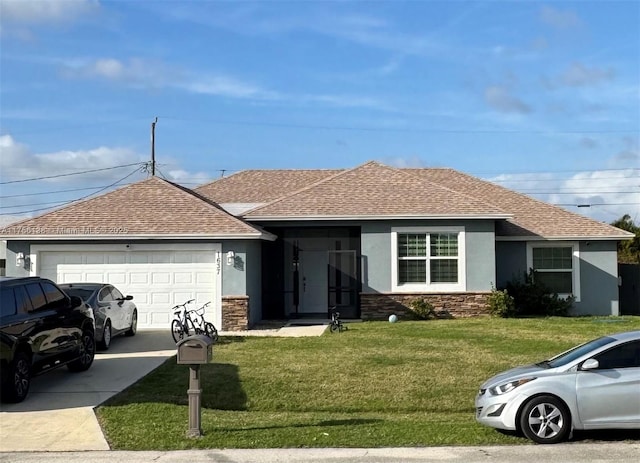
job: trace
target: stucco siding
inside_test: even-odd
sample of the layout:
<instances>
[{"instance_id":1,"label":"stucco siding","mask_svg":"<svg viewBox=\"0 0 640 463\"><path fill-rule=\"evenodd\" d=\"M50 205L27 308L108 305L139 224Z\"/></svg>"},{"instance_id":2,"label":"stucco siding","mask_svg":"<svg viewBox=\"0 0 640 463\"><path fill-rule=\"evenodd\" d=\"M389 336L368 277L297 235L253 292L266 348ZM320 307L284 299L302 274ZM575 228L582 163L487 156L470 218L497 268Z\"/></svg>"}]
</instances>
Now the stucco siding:
<instances>
[{"instance_id":1,"label":"stucco siding","mask_svg":"<svg viewBox=\"0 0 640 463\"><path fill-rule=\"evenodd\" d=\"M362 293L383 292L391 291L391 223L373 222L371 223L363 223L361 227L361 245Z\"/></svg>"},{"instance_id":2,"label":"stucco siding","mask_svg":"<svg viewBox=\"0 0 640 463\"><path fill-rule=\"evenodd\" d=\"M466 291L489 291L496 278L495 240L494 225L492 221L451 221L437 220L435 221L404 221L363 223L361 227L362 275L362 293L387 292L392 291L392 242L391 237L392 227L464 227L465 239Z\"/></svg>"},{"instance_id":3,"label":"stucco siding","mask_svg":"<svg viewBox=\"0 0 640 463\"><path fill-rule=\"evenodd\" d=\"M471 292L482 291L490 291L492 286L495 282L496 278L495 239L494 225L492 221L472 221L464 224L465 229L466 247L466 290Z\"/></svg>"},{"instance_id":4,"label":"stucco siding","mask_svg":"<svg viewBox=\"0 0 640 463\"><path fill-rule=\"evenodd\" d=\"M572 315L618 315L619 305L618 271L617 258L617 247L614 241L590 241L588 242L580 242L580 302L575 303Z\"/></svg>"}]
</instances>

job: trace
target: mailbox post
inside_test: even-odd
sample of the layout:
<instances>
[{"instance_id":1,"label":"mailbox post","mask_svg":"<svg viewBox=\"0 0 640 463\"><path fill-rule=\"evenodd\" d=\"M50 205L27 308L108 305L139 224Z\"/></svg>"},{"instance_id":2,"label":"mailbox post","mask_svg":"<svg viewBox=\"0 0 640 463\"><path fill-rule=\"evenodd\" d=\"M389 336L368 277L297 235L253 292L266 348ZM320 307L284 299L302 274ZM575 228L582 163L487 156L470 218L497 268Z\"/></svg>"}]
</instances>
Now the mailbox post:
<instances>
[{"instance_id":1,"label":"mailbox post","mask_svg":"<svg viewBox=\"0 0 640 463\"><path fill-rule=\"evenodd\" d=\"M212 350L213 340L207 336L201 335L194 335L186 338L177 343L177 364L188 364L190 368L188 395L189 413L189 428L187 432L187 437L198 437L202 436L201 420L201 400L200 365L209 363L212 358Z\"/></svg>"}]
</instances>

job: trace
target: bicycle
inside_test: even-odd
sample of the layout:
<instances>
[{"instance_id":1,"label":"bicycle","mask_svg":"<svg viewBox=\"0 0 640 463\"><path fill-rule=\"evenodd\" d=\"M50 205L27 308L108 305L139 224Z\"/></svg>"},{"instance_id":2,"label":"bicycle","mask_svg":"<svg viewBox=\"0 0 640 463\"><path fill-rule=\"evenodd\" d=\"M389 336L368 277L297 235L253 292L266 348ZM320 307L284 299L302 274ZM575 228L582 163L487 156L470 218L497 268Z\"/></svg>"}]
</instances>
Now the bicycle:
<instances>
[{"instance_id":1,"label":"bicycle","mask_svg":"<svg viewBox=\"0 0 640 463\"><path fill-rule=\"evenodd\" d=\"M193 319L191 319L195 326L196 334L203 334L211 338L215 343L219 337L218 332L214 324L205 320L204 315L205 308L209 306L211 302L208 302L198 309L187 312L198 316Z\"/></svg>"},{"instance_id":2,"label":"bicycle","mask_svg":"<svg viewBox=\"0 0 640 463\"><path fill-rule=\"evenodd\" d=\"M341 332L347 329L340 319L340 314L336 309L334 306L331 310L330 332L333 333L337 332Z\"/></svg>"},{"instance_id":3,"label":"bicycle","mask_svg":"<svg viewBox=\"0 0 640 463\"><path fill-rule=\"evenodd\" d=\"M207 322L204 318L204 310L210 303L210 301L198 309L192 310L187 310L187 305L195 301L192 299L184 303L174 306L172 310L175 318L171 321L171 330L173 339L176 343L188 336L193 335L203 334L210 337L214 342L218 340L218 333L213 323Z\"/></svg>"}]
</instances>

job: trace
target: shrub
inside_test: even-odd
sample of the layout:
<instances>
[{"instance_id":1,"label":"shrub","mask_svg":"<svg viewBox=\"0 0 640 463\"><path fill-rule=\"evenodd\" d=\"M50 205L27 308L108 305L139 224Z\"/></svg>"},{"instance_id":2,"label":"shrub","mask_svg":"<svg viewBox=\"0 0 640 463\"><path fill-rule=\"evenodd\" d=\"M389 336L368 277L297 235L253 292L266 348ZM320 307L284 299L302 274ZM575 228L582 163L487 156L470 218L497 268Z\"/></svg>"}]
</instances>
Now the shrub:
<instances>
[{"instance_id":1,"label":"shrub","mask_svg":"<svg viewBox=\"0 0 640 463\"><path fill-rule=\"evenodd\" d=\"M409 307L411 312L417 319L426 320L433 318L436 318L436 315L434 307L432 304L423 298L419 298L414 300L410 302Z\"/></svg>"},{"instance_id":2,"label":"shrub","mask_svg":"<svg viewBox=\"0 0 640 463\"><path fill-rule=\"evenodd\" d=\"M532 269L525 275L523 280L518 279L507 283L506 290L512 295L515 302L515 312L516 316L567 316L570 308L573 306L575 299L572 295L565 299L552 292L544 285L536 280L535 273Z\"/></svg>"},{"instance_id":3,"label":"shrub","mask_svg":"<svg viewBox=\"0 0 640 463\"><path fill-rule=\"evenodd\" d=\"M515 302L513 297L509 295L507 290L498 290L493 287L488 299L488 305L490 313L494 316L505 318L513 317L516 315Z\"/></svg>"}]
</instances>

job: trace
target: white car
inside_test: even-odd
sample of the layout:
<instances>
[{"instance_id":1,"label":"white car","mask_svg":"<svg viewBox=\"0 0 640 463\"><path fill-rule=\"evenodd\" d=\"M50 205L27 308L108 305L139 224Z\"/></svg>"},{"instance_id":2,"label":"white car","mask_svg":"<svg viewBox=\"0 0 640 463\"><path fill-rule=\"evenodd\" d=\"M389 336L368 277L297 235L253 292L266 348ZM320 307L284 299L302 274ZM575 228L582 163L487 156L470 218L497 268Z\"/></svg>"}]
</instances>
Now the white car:
<instances>
[{"instance_id":1,"label":"white car","mask_svg":"<svg viewBox=\"0 0 640 463\"><path fill-rule=\"evenodd\" d=\"M547 444L556 443L568 438L573 430L620 429L640 429L640 331L630 331L602 337L573 348L551 359L532 365L515 368L496 375L482 384L475 401L477 421L485 425L504 430L518 431L537 443Z\"/></svg>"},{"instance_id":2,"label":"white car","mask_svg":"<svg viewBox=\"0 0 640 463\"><path fill-rule=\"evenodd\" d=\"M109 349L113 337L119 334L123 334L127 336L134 336L137 331L137 309L132 300L132 296L123 296L119 290L112 285L103 283L81 283L62 283L58 286L70 296L76 296L84 300L93 310L95 321L95 338L97 346L103 350Z\"/></svg>"}]
</instances>

